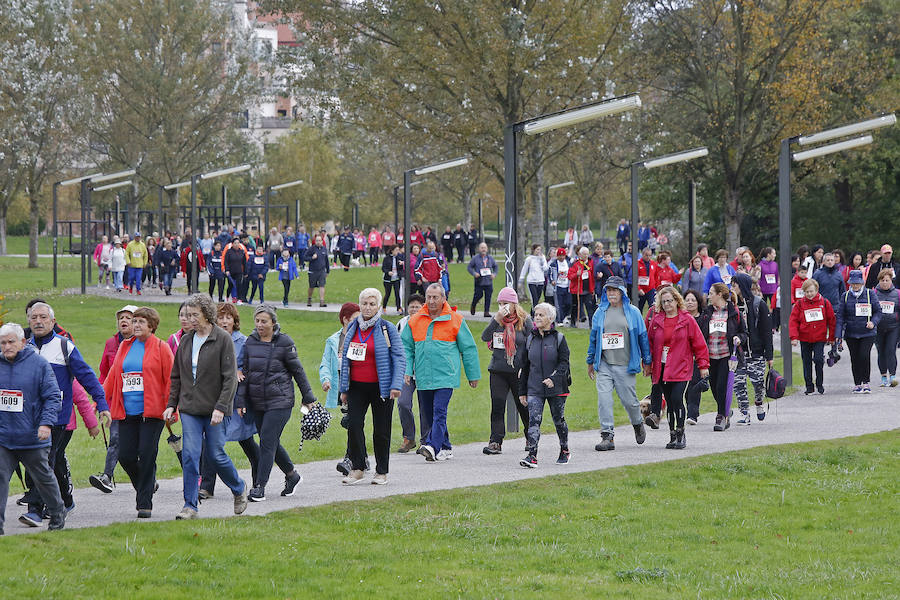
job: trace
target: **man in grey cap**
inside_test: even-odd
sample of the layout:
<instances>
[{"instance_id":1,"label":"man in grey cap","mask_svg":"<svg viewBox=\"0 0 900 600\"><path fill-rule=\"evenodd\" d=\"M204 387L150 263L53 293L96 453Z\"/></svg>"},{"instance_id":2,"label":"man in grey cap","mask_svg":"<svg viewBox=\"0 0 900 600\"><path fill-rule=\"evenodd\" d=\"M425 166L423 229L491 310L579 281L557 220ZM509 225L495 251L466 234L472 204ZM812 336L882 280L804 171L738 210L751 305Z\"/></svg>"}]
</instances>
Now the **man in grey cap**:
<instances>
[{"instance_id":1,"label":"man in grey cap","mask_svg":"<svg viewBox=\"0 0 900 600\"><path fill-rule=\"evenodd\" d=\"M595 381L598 394L598 412L601 428L601 442L594 447L599 451L614 450L613 389L615 389L634 429L636 442L641 445L647 438L636 393L636 374L643 370L645 377L649 372L652 362L647 331L640 311L629 302L624 280L617 276L611 276L603 287L600 303L593 316L587 358L589 376Z\"/></svg>"}]
</instances>

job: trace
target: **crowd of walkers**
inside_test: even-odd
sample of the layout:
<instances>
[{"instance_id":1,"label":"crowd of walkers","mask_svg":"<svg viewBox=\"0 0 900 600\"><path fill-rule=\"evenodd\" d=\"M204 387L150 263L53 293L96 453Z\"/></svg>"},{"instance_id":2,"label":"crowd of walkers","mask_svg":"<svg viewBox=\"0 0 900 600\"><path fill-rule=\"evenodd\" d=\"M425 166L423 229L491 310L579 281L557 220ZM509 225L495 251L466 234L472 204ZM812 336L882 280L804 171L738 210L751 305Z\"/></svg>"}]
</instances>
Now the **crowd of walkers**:
<instances>
[{"instance_id":1,"label":"crowd of walkers","mask_svg":"<svg viewBox=\"0 0 900 600\"><path fill-rule=\"evenodd\" d=\"M482 299L490 321L479 336L489 349L489 440L482 453L489 456L503 453L505 404L511 395L526 433L523 467L536 468L543 412L547 404L559 439L558 464L571 460L565 411L572 381L572 362L583 360L596 388L600 436L596 451L615 450L614 390L625 410L637 444L646 442L646 428L659 429L665 409L670 436L666 449L686 448L686 426L699 424L701 394L709 389L717 405L713 431L727 431L733 420L732 397L737 401L737 425L765 420L766 371L773 368L773 338L783 310L789 310L789 339L800 346L806 394L824 394L823 367L838 360L846 343L852 367L854 393L871 393L870 350L876 345L881 387L896 387L896 353L900 331L898 268L888 244L867 256L803 247L792 257L791 308L779 306L779 276L774 249L763 248L759 262L748 248L713 253L702 244L681 273L666 252L644 246L636 267L625 238L618 259L601 244L557 248L548 256L535 244L519 275L531 298L531 310L525 310L515 288L501 288L493 315L489 310L498 265L480 240L470 252L467 270L475 282L471 314ZM243 513L249 503L266 501L273 465L285 475L281 496L291 496L303 479L280 440L295 406L295 383L304 414L321 410L292 338L280 328L276 307L263 303L264 283L252 281L253 266L280 271L285 263L290 277L306 264L312 278L330 267L326 238L318 232L304 248L273 229L266 244L252 248L244 234L231 237L225 251L217 237L210 247L210 258L198 257L198 265L217 264L231 284L230 303L210 292L190 294L178 309L179 329L165 340L156 334L161 319L155 308L126 305L115 314L115 334L106 341L97 376L47 303L37 298L26 306L28 330L10 322L0 327L0 497L4 507L10 478L20 465L25 466L22 524L60 529L75 506L66 452L79 411L92 437L108 425L110 440L103 471L89 477L91 485L109 494L116 464L120 464L134 486L137 518L152 516L158 446L163 432L181 423L184 503L176 519L196 519L202 500L214 497L217 477L233 495L235 515ZM346 456L336 465L345 485L388 483L394 402L398 405L403 455L413 451L432 464L454 458L447 418L453 394L463 377L475 389L482 378L478 344L461 314L447 301L446 264L450 252L438 253L434 240L424 241L425 251L404 256L395 237L382 262L385 292L371 287L340 307L338 329L326 340L318 374L326 408L340 408L347 433ZM171 239L145 247L139 234L129 241L129 284L139 293L146 258L171 245ZM405 301L408 314L397 325L384 317L390 293L400 307L397 281L410 271L418 277L415 292ZM245 267L260 299L249 334L242 333L238 304ZM589 323L587 356L574 357L561 326ZM237 441L251 465L251 481L242 480L224 446ZM365 421L371 410L375 473L368 480ZM645 407L636 395L637 374L652 380ZM635 276L640 297L635 304L628 294ZM414 417L413 396L417 398L419 432ZM339 265L349 267L340 244ZM188 243L185 265L193 262Z\"/></svg>"}]
</instances>

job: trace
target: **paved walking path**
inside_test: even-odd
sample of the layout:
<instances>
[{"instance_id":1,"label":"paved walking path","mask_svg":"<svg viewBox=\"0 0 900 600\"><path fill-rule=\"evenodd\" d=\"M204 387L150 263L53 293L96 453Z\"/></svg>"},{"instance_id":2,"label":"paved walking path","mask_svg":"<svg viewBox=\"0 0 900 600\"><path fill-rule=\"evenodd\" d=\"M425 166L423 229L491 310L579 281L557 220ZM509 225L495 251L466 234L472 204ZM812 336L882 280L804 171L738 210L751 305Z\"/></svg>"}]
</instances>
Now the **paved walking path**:
<instances>
[{"instance_id":1,"label":"paved walking path","mask_svg":"<svg viewBox=\"0 0 900 600\"><path fill-rule=\"evenodd\" d=\"M280 472L275 467L265 502L250 504L244 515L259 515L292 508L472 486L480 486L561 474L601 470L620 466L652 463L763 446L855 436L900 428L900 388L874 388L872 395L851 395L848 390L852 380L847 354L834 368L826 368L825 395L804 396L802 392L772 403L764 422L754 421L750 427L733 425L725 432L712 432L713 414L704 414L698 425L687 429L687 449L680 451L663 449L668 437L665 421L660 430L649 430L645 444L637 446L630 426L619 426L615 451L599 453L592 448L599 441L597 430L570 433L569 443L572 455L571 463L562 467L555 464L559 444L555 435L543 435L540 443L539 464L536 469L524 469L517 464L523 455L524 441L520 438L507 441L502 456L484 456L481 451L484 443L461 444L454 448L454 458L446 462L426 463L420 455L391 453L389 484L384 486L365 484L343 486L333 460L301 464L297 466L304 478L294 497L278 497L283 482ZM92 488L76 490L74 496L77 508L67 520L67 528L82 528L136 520L133 489L125 482L112 493L104 494ZM160 481L160 489L154 498L153 520L172 520L183 504L181 478ZM233 517L233 503L228 489L218 481L215 497L201 504L200 515L204 518ZM22 526L16 519L25 511L10 498L6 508L6 534L32 533L43 530ZM236 445L228 444L229 452L240 452ZM873 381L878 382L877 368L873 368ZM485 435L488 429L488 417L484 414ZM249 482L249 469L240 473Z\"/></svg>"}]
</instances>

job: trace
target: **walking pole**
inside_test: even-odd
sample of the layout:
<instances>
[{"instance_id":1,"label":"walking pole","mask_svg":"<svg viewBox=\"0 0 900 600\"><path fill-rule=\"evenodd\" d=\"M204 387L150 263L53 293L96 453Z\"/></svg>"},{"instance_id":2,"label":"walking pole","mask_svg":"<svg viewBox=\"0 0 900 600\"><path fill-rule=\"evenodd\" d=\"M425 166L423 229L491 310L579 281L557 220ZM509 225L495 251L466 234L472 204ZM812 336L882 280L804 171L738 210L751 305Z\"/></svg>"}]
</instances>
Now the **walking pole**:
<instances>
[{"instance_id":1,"label":"walking pole","mask_svg":"<svg viewBox=\"0 0 900 600\"><path fill-rule=\"evenodd\" d=\"M105 426L102 420L100 420L101 430L105 448L108 455L108 449L109 449L106 432L105 430ZM116 486L114 475L114 468L111 476L111 480L115 488Z\"/></svg>"},{"instance_id":2,"label":"walking pole","mask_svg":"<svg viewBox=\"0 0 900 600\"><path fill-rule=\"evenodd\" d=\"M26 487L21 469L21 466L18 462L16 465L15 471L22 486L24 491L28 491L28 488Z\"/></svg>"}]
</instances>

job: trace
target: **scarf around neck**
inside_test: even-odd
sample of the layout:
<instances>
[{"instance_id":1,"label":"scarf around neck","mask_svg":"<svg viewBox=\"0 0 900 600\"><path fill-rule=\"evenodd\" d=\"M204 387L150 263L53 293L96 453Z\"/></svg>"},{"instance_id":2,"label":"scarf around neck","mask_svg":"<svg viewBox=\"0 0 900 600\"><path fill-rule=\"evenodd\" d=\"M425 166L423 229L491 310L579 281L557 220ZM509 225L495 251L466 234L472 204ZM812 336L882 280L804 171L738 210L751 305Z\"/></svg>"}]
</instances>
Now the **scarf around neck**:
<instances>
[{"instance_id":1,"label":"scarf around neck","mask_svg":"<svg viewBox=\"0 0 900 600\"><path fill-rule=\"evenodd\" d=\"M509 366L513 366L516 352L516 337L515 326L518 321L518 316L515 311L507 315L501 320L504 327L504 346L506 354L506 359Z\"/></svg>"},{"instance_id":2,"label":"scarf around neck","mask_svg":"<svg viewBox=\"0 0 900 600\"><path fill-rule=\"evenodd\" d=\"M365 331L374 326L378 322L382 315L382 310L380 307L378 311L369 321L364 319L361 313L357 318L358 326L361 331Z\"/></svg>"}]
</instances>

